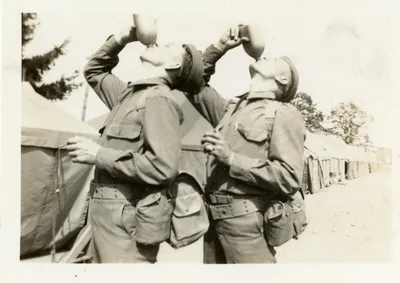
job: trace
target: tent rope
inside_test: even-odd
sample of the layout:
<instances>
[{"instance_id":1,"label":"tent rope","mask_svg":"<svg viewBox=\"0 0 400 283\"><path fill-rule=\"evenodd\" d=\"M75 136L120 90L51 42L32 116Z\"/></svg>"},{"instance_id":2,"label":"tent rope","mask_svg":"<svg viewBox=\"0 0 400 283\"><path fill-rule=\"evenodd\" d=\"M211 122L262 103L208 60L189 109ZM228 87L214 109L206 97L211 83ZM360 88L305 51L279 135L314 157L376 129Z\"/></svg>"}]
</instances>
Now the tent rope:
<instances>
[{"instance_id":1,"label":"tent rope","mask_svg":"<svg viewBox=\"0 0 400 283\"><path fill-rule=\"evenodd\" d=\"M56 167L57 171L55 181L55 183L53 187L53 206L52 227L52 249L51 253L52 259L52 263L56 262L56 237L57 217L57 211L56 207L57 205L57 201L59 198L59 191L60 193L59 186L59 181L61 173L60 171L61 169L61 152L60 148L64 146L60 146L57 148L56 155Z\"/></svg>"}]
</instances>

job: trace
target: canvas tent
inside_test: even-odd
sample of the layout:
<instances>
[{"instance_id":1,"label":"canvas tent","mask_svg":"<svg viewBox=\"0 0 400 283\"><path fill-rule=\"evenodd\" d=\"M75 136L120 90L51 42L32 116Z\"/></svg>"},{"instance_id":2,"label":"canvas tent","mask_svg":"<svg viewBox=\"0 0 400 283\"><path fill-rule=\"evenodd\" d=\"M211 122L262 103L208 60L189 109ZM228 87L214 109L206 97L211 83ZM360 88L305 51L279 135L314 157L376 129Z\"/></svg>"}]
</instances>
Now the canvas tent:
<instances>
[{"instance_id":1,"label":"canvas tent","mask_svg":"<svg viewBox=\"0 0 400 283\"><path fill-rule=\"evenodd\" d=\"M352 179L360 177L370 173L376 172L381 166L377 160L372 156L359 147L347 145L344 141L337 137L320 133L311 133L307 131L305 145L305 153L308 151L312 153L305 155L305 165L308 172L308 188L312 194L323 188L339 182L342 182L346 179Z\"/></svg>"},{"instance_id":2,"label":"canvas tent","mask_svg":"<svg viewBox=\"0 0 400 283\"><path fill-rule=\"evenodd\" d=\"M305 149L305 167L308 172L309 179L308 186L308 190L312 193L317 192L325 187L329 185L329 169L331 154L325 144L322 143L318 136L306 130ZM309 152L309 154L306 153Z\"/></svg>"},{"instance_id":3,"label":"canvas tent","mask_svg":"<svg viewBox=\"0 0 400 283\"><path fill-rule=\"evenodd\" d=\"M88 203L89 182L92 177L93 170L92 166L81 165L72 163L67 152L63 147L71 136L78 135L96 139L98 135L94 128L67 113L35 92L29 83L22 83L22 114L21 137L21 215L20 256L24 257L46 251L52 248L54 237L56 249L60 248L73 239L86 223Z\"/></svg>"},{"instance_id":4,"label":"canvas tent","mask_svg":"<svg viewBox=\"0 0 400 283\"><path fill-rule=\"evenodd\" d=\"M316 136L325 147L328 151L330 155L329 178L329 184L334 184L340 182L344 182L346 173L345 170L345 164L348 159L348 155L346 153L346 145L343 140L332 135L316 134Z\"/></svg>"}]
</instances>

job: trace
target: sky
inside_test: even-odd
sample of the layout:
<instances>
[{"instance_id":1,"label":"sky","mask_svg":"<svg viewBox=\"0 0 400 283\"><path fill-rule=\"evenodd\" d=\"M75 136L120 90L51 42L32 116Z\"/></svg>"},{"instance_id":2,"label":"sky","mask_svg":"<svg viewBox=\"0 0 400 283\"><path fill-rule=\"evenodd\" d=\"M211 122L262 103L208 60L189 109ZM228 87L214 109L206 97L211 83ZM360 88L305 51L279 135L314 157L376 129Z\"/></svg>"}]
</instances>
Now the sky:
<instances>
[{"instance_id":1,"label":"sky","mask_svg":"<svg viewBox=\"0 0 400 283\"><path fill-rule=\"evenodd\" d=\"M393 131L390 127L396 120L399 105L398 94L395 90L395 59L396 54L394 40L397 36L396 29L397 20L394 11L385 5L373 6L374 1L327 1L306 0L302 1L271 1L266 5L249 9L242 13L237 9L224 10L211 13L184 13L154 14L158 27L158 44L173 42L193 44L203 50L209 45L216 42L224 31L232 25L237 23L255 24L262 30L266 46L265 55L270 57L285 55L291 57L298 69L300 76L299 91L306 92L314 99L320 109L326 113L341 102L353 101L374 117L375 121L365 128L376 145L392 146ZM70 40L66 55L58 60L53 70L46 74L45 80L50 81L64 74L69 75L75 70L82 70L86 62L86 58L98 49L108 36L132 24L131 12L119 11L111 13L61 12L47 12L39 13L40 24L36 30L35 38L26 49L26 55L33 55L45 52L66 38ZM218 63L216 74L212 77L211 84L226 98L247 92L250 82L247 65L254 60L244 53L242 46L228 52ZM132 81L138 78L139 54L146 48L139 43L131 43L120 54L120 62L113 72L122 79ZM68 112L80 118L85 86L70 95L69 99L56 103ZM106 108L90 89L86 118L88 120L107 112ZM84 81L81 75L78 80Z\"/></svg>"}]
</instances>

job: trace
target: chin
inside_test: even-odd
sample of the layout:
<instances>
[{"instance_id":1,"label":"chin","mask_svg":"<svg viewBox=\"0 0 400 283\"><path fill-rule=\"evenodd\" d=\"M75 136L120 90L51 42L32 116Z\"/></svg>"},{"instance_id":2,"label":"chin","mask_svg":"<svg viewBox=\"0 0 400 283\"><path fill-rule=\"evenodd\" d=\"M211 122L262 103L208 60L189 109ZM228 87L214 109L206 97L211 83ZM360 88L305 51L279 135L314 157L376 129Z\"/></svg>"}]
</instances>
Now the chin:
<instances>
[{"instance_id":1,"label":"chin","mask_svg":"<svg viewBox=\"0 0 400 283\"><path fill-rule=\"evenodd\" d=\"M148 61L147 58L146 54L147 56L146 52L142 52L144 53L141 53L139 57L142 62Z\"/></svg>"},{"instance_id":2,"label":"chin","mask_svg":"<svg viewBox=\"0 0 400 283\"><path fill-rule=\"evenodd\" d=\"M249 70L250 76L252 79L257 72L257 70L254 64L255 63L249 65Z\"/></svg>"}]
</instances>

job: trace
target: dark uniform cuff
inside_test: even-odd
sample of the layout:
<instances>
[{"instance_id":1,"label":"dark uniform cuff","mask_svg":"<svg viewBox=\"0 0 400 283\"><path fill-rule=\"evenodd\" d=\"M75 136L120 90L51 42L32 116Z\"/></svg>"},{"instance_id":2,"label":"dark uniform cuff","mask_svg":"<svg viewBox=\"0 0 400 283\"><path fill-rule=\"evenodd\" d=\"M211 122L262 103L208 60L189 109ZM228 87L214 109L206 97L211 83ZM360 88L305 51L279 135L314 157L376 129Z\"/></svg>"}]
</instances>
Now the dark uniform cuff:
<instances>
[{"instance_id":1,"label":"dark uniform cuff","mask_svg":"<svg viewBox=\"0 0 400 283\"><path fill-rule=\"evenodd\" d=\"M216 48L214 45L210 45L204 52L202 55L204 61L205 60L211 64L215 64L225 53Z\"/></svg>"}]
</instances>

